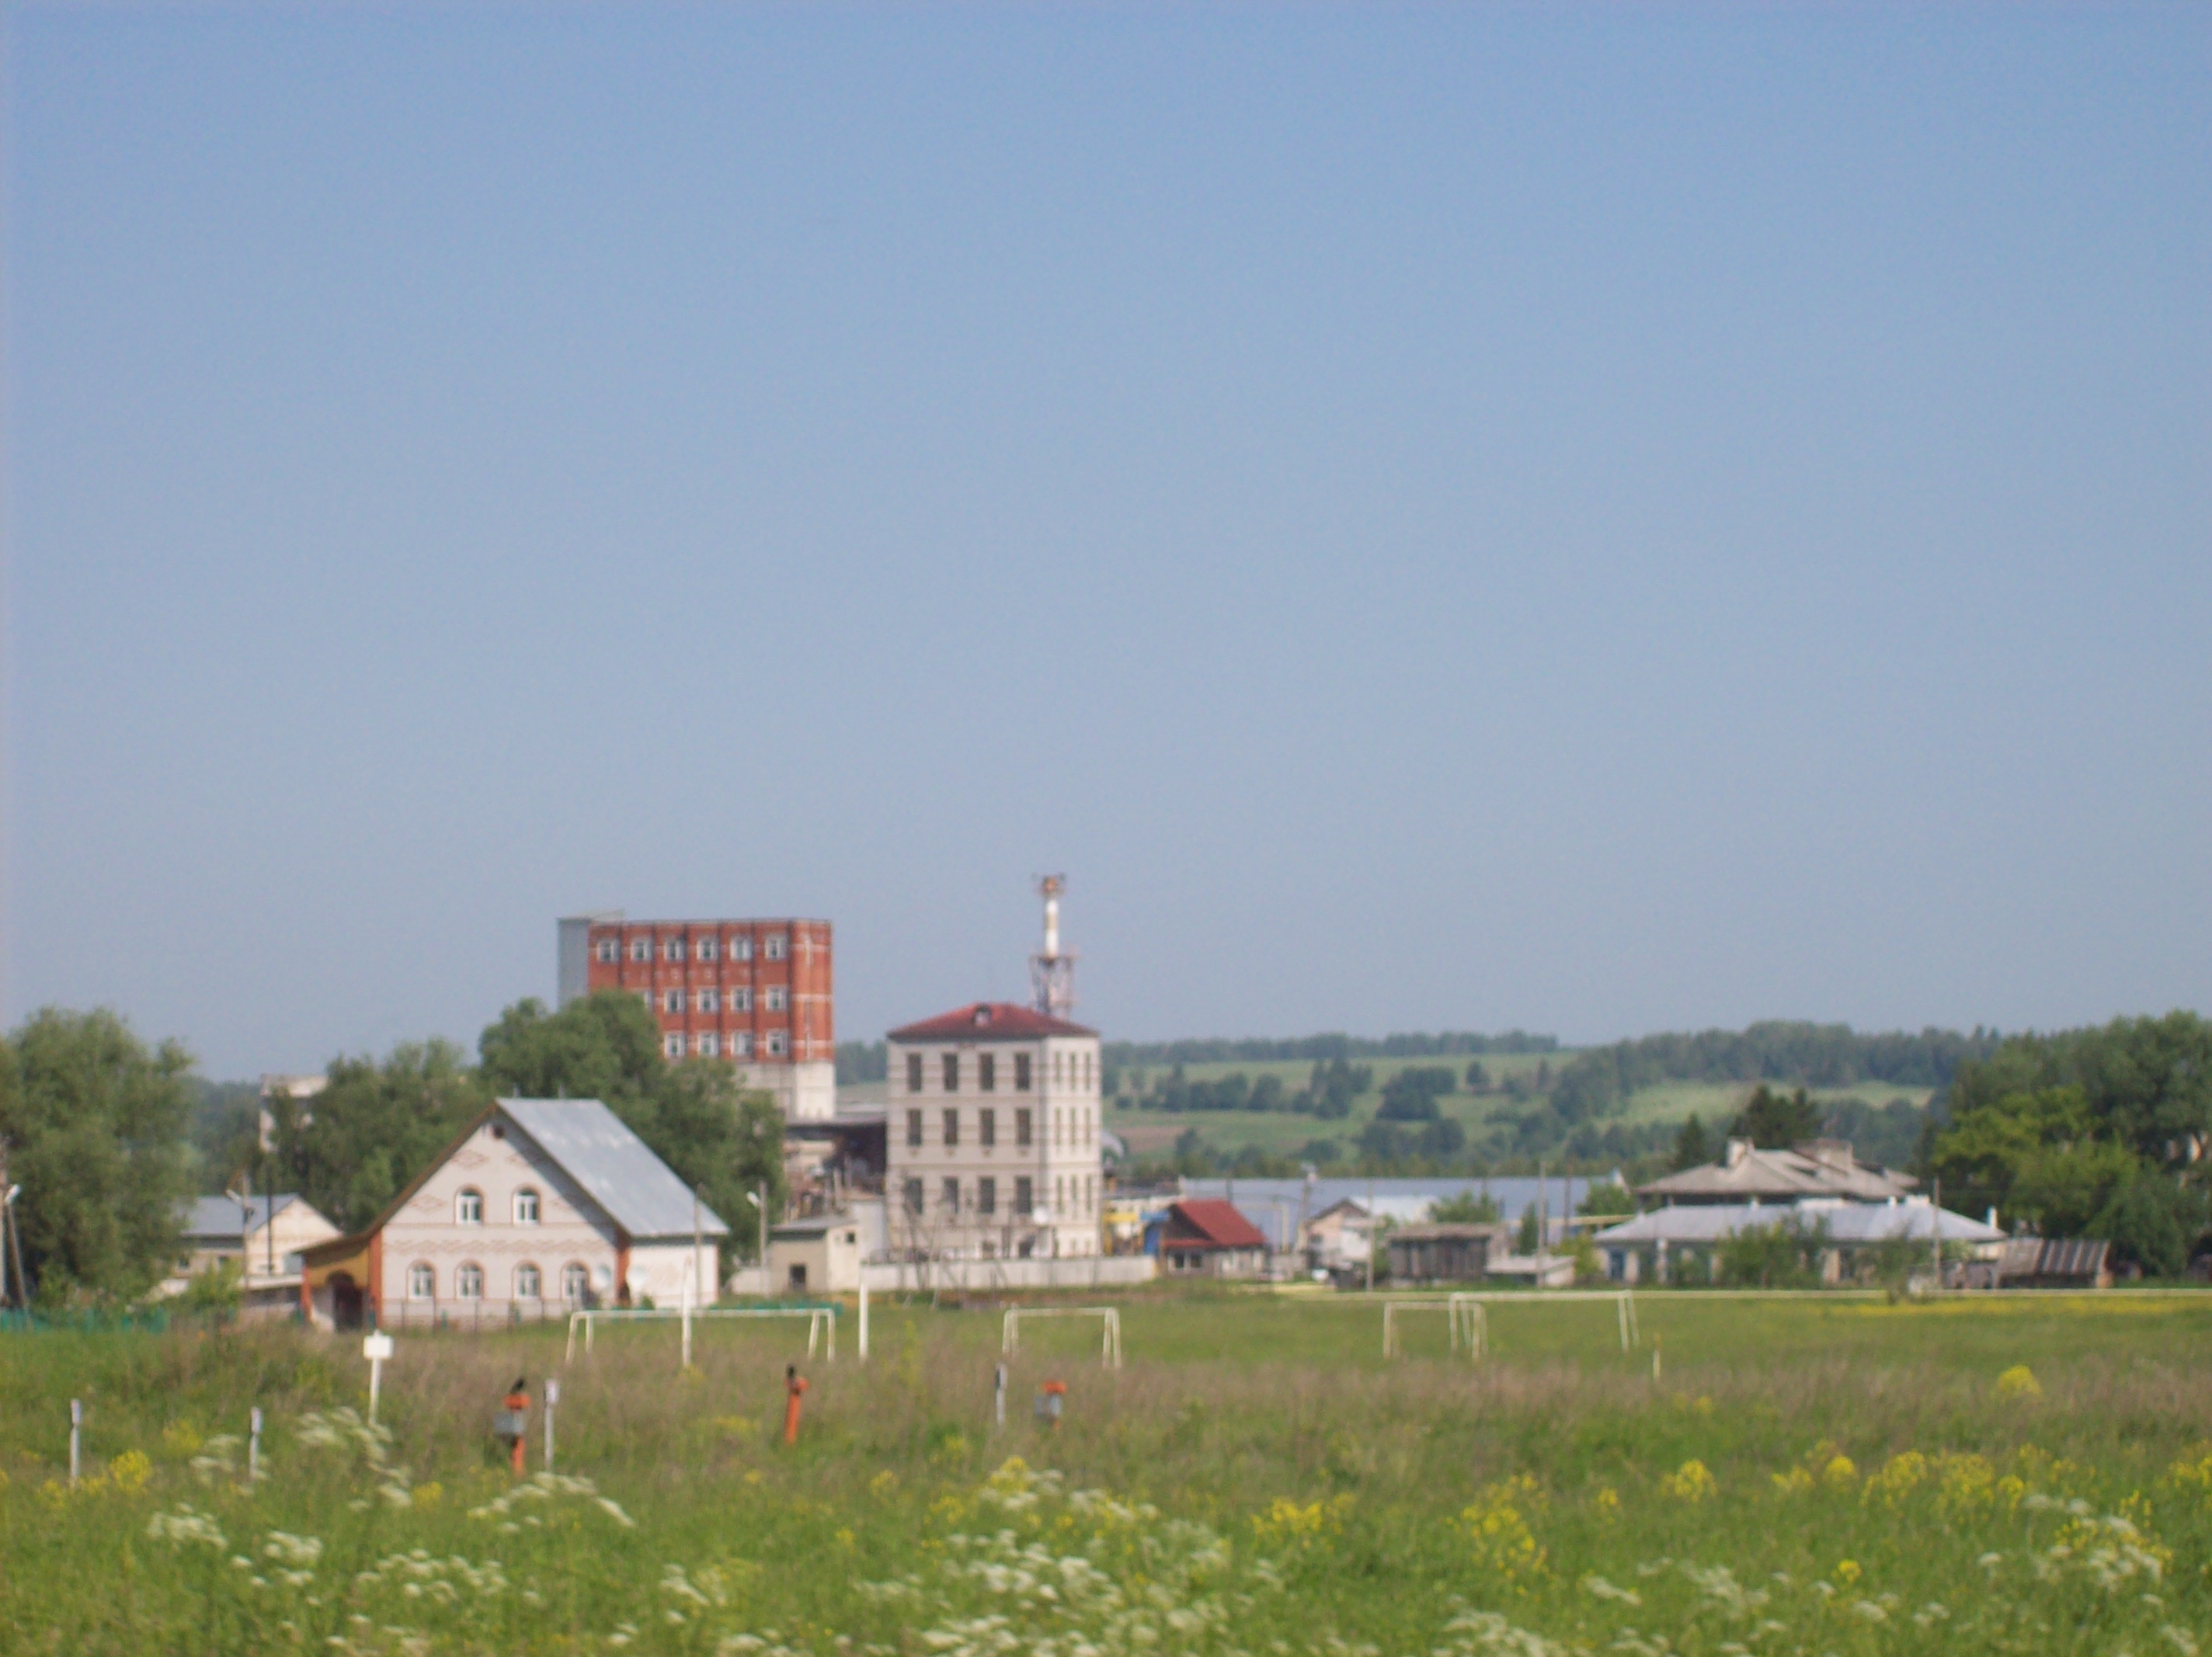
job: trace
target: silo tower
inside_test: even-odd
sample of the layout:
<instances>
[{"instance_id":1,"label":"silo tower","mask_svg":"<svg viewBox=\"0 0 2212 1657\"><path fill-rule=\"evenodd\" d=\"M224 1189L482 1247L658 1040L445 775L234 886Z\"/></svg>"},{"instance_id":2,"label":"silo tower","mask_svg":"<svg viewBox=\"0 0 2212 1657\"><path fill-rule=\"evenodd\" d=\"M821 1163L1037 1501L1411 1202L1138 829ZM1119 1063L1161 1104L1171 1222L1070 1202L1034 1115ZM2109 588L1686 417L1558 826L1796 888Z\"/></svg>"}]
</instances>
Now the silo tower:
<instances>
[{"instance_id":1,"label":"silo tower","mask_svg":"<svg viewBox=\"0 0 2212 1657\"><path fill-rule=\"evenodd\" d=\"M1063 874L1037 877L1036 888L1044 901L1042 950L1030 958L1033 1005L1037 1012L1064 1020L1071 1018L1075 1003L1073 986L1074 953L1062 951L1060 938L1059 902L1066 884Z\"/></svg>"}]
</instances>

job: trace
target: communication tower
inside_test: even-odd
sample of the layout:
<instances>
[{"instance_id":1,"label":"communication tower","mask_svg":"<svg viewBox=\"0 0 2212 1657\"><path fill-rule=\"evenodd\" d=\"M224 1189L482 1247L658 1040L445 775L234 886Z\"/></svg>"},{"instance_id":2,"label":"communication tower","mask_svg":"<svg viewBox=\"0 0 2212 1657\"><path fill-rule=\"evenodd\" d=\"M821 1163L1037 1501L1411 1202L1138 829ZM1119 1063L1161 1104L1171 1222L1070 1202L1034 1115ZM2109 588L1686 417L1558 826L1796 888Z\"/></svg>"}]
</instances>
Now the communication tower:
<instances>
[{"instance_id":1,"label":"communication tower","mask_svg":"<svg viewBox=\"0 0 2212 1657\"><path fill-rule=\"evenodd\" d=\"M1059 903L1066 887L1066 876L1062 874L1037 877L1036 889L1044 901L1043 944L1041 952L1030 957L1033 1005L1037 1012L1064 1020L1071 1018L1074 1006L1073 971L1077 956L1072 952L1063 952L1060 944Z\"/></svg>"}]
</instances>

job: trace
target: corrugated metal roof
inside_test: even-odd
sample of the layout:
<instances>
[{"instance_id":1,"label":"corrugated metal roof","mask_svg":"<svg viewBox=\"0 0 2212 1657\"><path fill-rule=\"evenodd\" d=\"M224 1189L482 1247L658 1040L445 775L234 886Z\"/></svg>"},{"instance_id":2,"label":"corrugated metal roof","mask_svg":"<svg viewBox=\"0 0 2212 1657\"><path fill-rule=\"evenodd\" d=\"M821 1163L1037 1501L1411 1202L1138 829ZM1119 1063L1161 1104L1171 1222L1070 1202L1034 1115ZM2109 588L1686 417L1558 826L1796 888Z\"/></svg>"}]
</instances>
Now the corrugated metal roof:
<instances>
[{"instance_id":1,"label":"corrugated metal roof","mask_svg":"<svg viewBox=\"0 0 2212 1657\"><path fill-rule=\"evenodd\" d=\"M1577 1175L1551 1177L1540 1181L1532 1177L1466 1178L1441 1176L1404 1178L1321 1177L1309 1189L1301 1179L1183 1179L1180 1183L1182 1196L1230 1199L1268 1234L1278 1249L1293 1247L1300 1213L1310 1218L1348 1199L1366 1210L1371 1199L1376 1214L1403 1223L1425 1220L1434 1202L1462 1195L1486 1196L1498 1203L1501 1218L1515 1222L1540 1203L1554 1223L1582 1205L1592 1186L1608 1182Z\"/></svg>"},{"instance_id":2,"label":"corrugated metal roof","mask_svg":"<svg viewBox=\"0 0 2212 1657\"><path fill-rule=\"evenodd\" d=\"M1187 1199L1171 1205L1170 1216L1189 1226L1198 1235L1168 1239L1164 1246L1171 1249L1211 1247L1231 1248L1267 1248L1268 1239L1229 1202L1218 1199Z\"/></svg>"},{"instance_id":3,"label":"corrugated metal roof","mask_svg":"<svg viewBox=\"0 0 2212 1657\"><path fill-rule=\"evenodd\" d=\"M198 1197L184 1205L180 1218L182 1235L186 1238L236 1239L243 1229L258 1230L267 1223L271 1212L271 1198L258 1194L250 1199L250 1218L241 1219L241 1205L228 1196ZM280 1212L298 1199L296 1193L277 1193L273 1199L274 1212Z\"/></svg>"},{"instance_id":4,"label":"corrugated metal roof","mask_svg":"<svg viewBox=\"0 0 2212 1657\"><path fill-rule=\"evenodd\" d=\"M496 1102L501 1113L562 1168L624 1232L634 1239L686 1237L693 1234L694 1196L671 1168L604 1103L597 1100L533 1100L503 1098ZM702 1234L720 1238L729 1234L725 1222L703 1205L698 1211Z\"/></svg>"},{"instance_id":5,"label":"corrugated metal roof","mask_svg":"<svg viewBox=\"0 0 2212 1657\"><path fill-rule=\"evenodd\" d=\"M1943 1241L1974 1244L2002 1241L2007 1235L2000 1229L1921 1201L1867 1203L1820 1201L1790 1205L1680 1204L1656 1210L1595 1234L1593 1241L1601 1246L1631 1246L1654 1242L1712 1244L1747 1229L1792 1222L1803 1226L1825 1225L1829 1239L1838 1243L1860 1244L1912 1237L1929 1238L1938 1215Z\"/></svg>"}]
</instances>

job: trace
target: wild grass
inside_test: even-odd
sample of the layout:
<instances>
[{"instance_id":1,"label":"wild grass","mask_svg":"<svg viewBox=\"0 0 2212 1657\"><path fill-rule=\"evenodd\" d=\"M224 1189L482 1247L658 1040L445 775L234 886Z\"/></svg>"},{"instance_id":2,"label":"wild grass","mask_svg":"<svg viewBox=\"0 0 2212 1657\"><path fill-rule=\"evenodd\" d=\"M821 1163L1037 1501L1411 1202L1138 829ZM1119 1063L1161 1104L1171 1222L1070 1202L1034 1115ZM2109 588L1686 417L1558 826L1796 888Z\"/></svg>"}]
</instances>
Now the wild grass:
<instances>
[{"instance_id":1,"label":"wild grass","mask_svg":"<svg viewBox=\"0 0 2212 1657\"><path fill-rule=\"evenodd\" d=\"M0 1348L0 1652L2192 1652L2212 1634L2212 1397L2196 1358L2212 1333L2212 1301L2126 1296L1936 1305L1643 1297L1644 1347L1622 1355L1608 1307L1528 1304L1492 1310L1496 1357L1478 1366L1423 1351L1384 1365L1374 1306L1222 1294L1125 1301L1128 1367L1109 1374L1073 1323L1025 1326L1003 1432L990 1419L996 1313L878 1308L872 1361L811 1364L800 1445L781 1445L783 1364L799 1356L789 1331L712 1329L683 1375L669 1327L616 1329L563 1370L556 1333L406 1339L387 1373L381 1432L365 1427L359 1345L295 1331L14 1338ZM558 1478L514 1487L488 1435L491 1412L515 1374L562 1373ZM70 1396L87 1401L86 1480L72 1493L63 1477ZM254 1403L266 1412L263 1480L249 1489L238 1436ZM1029 1402L1048 1375L1071 1387L1063 1425L1042 1429Z\"/></svg>"}]
</instances>

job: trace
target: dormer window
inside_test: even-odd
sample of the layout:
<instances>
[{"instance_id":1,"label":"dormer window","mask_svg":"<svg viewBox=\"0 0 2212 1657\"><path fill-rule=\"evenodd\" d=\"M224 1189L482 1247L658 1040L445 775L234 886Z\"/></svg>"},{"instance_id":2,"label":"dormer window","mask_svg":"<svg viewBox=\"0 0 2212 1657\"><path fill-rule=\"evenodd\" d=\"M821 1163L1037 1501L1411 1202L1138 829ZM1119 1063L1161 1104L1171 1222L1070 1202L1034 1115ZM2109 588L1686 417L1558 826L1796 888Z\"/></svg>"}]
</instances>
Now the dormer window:
<instances>
[{"instance_id":1,"label":"dormer window","mask_svg":"<svg viewBox=\"0 0 2212 1657\"><path fill-rule=\"evenodd\" d=\"M456 1222L466 1225L482 1224L483 1220L483 1200L482 1193L473 1188L465 1188L458 1193L456 1199Z\"/></svg>"}]
</instances>

